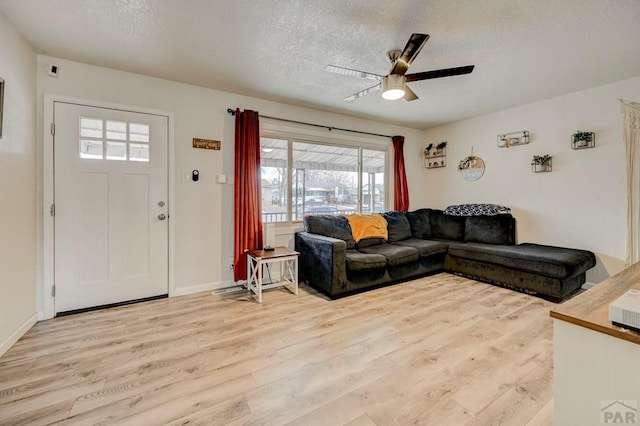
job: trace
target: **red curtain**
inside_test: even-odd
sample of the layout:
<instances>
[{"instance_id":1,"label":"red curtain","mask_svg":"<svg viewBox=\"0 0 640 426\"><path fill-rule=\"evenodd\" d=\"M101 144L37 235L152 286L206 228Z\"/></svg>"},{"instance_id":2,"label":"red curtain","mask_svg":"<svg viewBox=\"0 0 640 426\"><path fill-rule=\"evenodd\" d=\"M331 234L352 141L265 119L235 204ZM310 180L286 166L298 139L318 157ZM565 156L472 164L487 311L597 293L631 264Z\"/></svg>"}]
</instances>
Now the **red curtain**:
<instances>
[{"instance_id":1,"label":"red curtain","mask_svg":"<svg viewBox=\"0 0 640 426\"><path fill-rule=\"evenodd\" d=\"M395 136L392 138L394 154L394 210L399 211L407 211L409 207L409 194L406 176L403 148L404 144L404 136Z\"/></svg>"},{"instance_id":2,"label":"red curtain","mask_svg":"<svg viewBox=\"0 0 640 426\"><path fill-rule=\"evenodd\" d=\"M263 247L261 193L260 150L259 116L257 112L246 110L242 112L236 108L235 119L235 146L234 201L234 278L236 282L246 279L246 252Z\"/></svg>"}]
</instances>

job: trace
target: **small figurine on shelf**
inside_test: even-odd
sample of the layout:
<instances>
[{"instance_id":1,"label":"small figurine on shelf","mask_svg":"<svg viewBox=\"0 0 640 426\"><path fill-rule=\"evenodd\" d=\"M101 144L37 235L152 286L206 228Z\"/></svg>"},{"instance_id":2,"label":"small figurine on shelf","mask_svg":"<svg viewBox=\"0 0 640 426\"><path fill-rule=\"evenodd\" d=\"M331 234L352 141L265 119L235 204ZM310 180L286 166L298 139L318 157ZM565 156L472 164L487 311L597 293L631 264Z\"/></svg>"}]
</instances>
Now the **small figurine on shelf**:
<instances>
[{"instance_id":1,"label":"small figurine on shelf","mask_svg":"<svg viewBox=\"0 0 640 426\"><path fill-rule=\"evenodd\" d=\"M443 148L444 149L447 145L447 141L443 141L436 146L436 149L434 155L438 156L442 155Z\"/></svg>"},{"instance_id":2,"label":"small figurine on shelf","mask_svg":"<svg viewBox=\"0 0 640 426\"><path fill-rule=\"evenodd\" d=\"M433 143L431 143L425 148L424 153L425 158L427 158L431 156L431 154L430 152L433 147Z\"/></svg>"}]
</instances>

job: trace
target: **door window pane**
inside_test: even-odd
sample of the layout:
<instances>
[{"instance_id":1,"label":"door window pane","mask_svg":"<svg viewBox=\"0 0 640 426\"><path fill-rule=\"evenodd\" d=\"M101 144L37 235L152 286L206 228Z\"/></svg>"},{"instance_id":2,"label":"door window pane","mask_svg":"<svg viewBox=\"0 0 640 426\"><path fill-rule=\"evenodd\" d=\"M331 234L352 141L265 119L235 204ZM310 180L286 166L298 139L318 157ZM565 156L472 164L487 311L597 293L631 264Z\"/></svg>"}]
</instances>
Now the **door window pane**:
<instances>
[{"instance_id":1,"label":"door window pane","mask_svg":"<svg viewBox=\"0 0 640 426\"><path fill-rule=\"evenodd\" d=\"M107 141L107 149L106 156L107 160L127 160L126 149L127 145L126 142L119 142Z\"/></svg>"},{"instance_id":2,"label":"door window pane","mask_svg":"<svg viewBox=\"0 0 640 426\"><path fill-rule=\"evenodd\" d=\"M127 132L126 130L127 126L127 122L106 121L106 130L107 128L106 137L107 139L116 140L127 140Z\"/></svg>"},{"instance_id":3,"label":"door window pane","mask_svg":"<svg viewBox=\"0 0 640 426\"><path fill-rule=\"evenodd\" d=\"M80 136L86 138L103 138L103 120L99 119L80 117Z\"/></svg>"},{"instance_id":4,"label":"door window pane","mask_svg":"<svg viewBox=\"0 0 640 426\"><path fill-rule=\"evenodd\" d=\"M103 159L103 142L100 140L88 140L80 139L80 158L87 159Z\"/></svg>"},{"instance_id":5,"label":"door window pane","mask_svg":"<svg viewBox=\"0 0 640 426\"><path fill-rule=\"evenodd\" d=\"M149 143L149 125L145 124L134 123L130 123L130 134L129 139L133 142L144 142Z\"/></svg>"},{"instance_id":6,"label":"door window pane","mask_svg":"<svg viewBox=\"0 0 640 426\"><path fill-rule=\"evenodd\" d=\"M131 143L129 149L129 155L130 155L129 159L132 161L140 161L149 162L149 144L137 144Z\"/></svg>"},{"instance_id":7,"label":"door window pane","mask_svg":"<svg viewBox=\"0 0 640 426\"><path fill-rule=\"evenodd\" d=\"M130 123L123 121L106 120L95 118L80 117L80 159L100 159L142 162L148 162L150 158L149 137L150 126L146 124Z\"/></svg>"}]
</instances>

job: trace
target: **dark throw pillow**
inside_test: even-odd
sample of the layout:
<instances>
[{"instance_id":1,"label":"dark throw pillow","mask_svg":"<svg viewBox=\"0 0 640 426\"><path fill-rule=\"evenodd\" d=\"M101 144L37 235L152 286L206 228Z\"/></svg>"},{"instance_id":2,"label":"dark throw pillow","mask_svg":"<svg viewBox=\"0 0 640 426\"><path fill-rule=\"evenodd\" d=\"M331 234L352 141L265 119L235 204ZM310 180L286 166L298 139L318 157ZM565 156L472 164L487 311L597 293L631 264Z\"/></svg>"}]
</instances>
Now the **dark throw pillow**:
<instances>
[{"instance_id":1,"label":"dark throw pillow","mask_svg":"<svg viewBox=\"0 0 640 426\"><path fill-rule=\"evenodd\" d=\"M413 237L417 238L426 239L432 237L432 233L430 221L430 215L431 209L424 208L411 212L407 212L405 215L410 225L410 229Z\"/></svg>"},{"instance_id":2,"label":"dark throw pillow","mask_svg":"<svg viewBox=\"0 0 640 426\"><path fill-rule=\"evenodd\" d=\"M312 215L304 218L305 231L312 233L338 239L345 241L347 245L347 249L355 248L355 242L353 238L351 228L347 219L343 216L321 215Z\"/></svg>"},{"instance_id":3,"label":"dark throw pillow","mask_svg":"<svg viewBox=\"0 0 640 426\"><path fill-rule=\"evenodd\" d=\"M383 213L383 216L387 222L388 236L388 242L395 242L404 240L409 238L412 236L411 229L409 222L407 218L403 212L392 211L392 212Z\"/></svg>"}]
</instances>

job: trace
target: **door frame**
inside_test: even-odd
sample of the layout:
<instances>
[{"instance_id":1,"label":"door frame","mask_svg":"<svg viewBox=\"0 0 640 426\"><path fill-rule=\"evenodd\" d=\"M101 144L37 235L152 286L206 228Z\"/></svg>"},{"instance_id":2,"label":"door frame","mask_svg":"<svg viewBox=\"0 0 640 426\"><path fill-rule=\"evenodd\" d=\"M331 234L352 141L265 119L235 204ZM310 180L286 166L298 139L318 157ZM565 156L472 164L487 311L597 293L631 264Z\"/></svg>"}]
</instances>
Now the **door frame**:
<instances>
[{"instance_id":1,"label":"door frame","mask_svg":"<svg viewBox=\"0 0 640 426\"><path fill-rule=\"evenodd\" d=\"M55 315L55 299L51 292L55 277L54 264L54 221L49 209L54 201L54 137L51 133L52 123L54 123L54 103L59 102L106 109L112 109L129 112L163 116L168 119L168 144L167 148L168 168L168 191L167 200L169 217L168 226L168 291L169 297L174 296L175 292L175 261L174 233L175 209L174 205L175 193L175 165L174 116L172 112L158 110L136 106L49 94L44 94L43 121L42 192L42 214L40 220L43 232L41 281L38 290L38 320L52 319Z\"/></svg>"}]
</instances>

